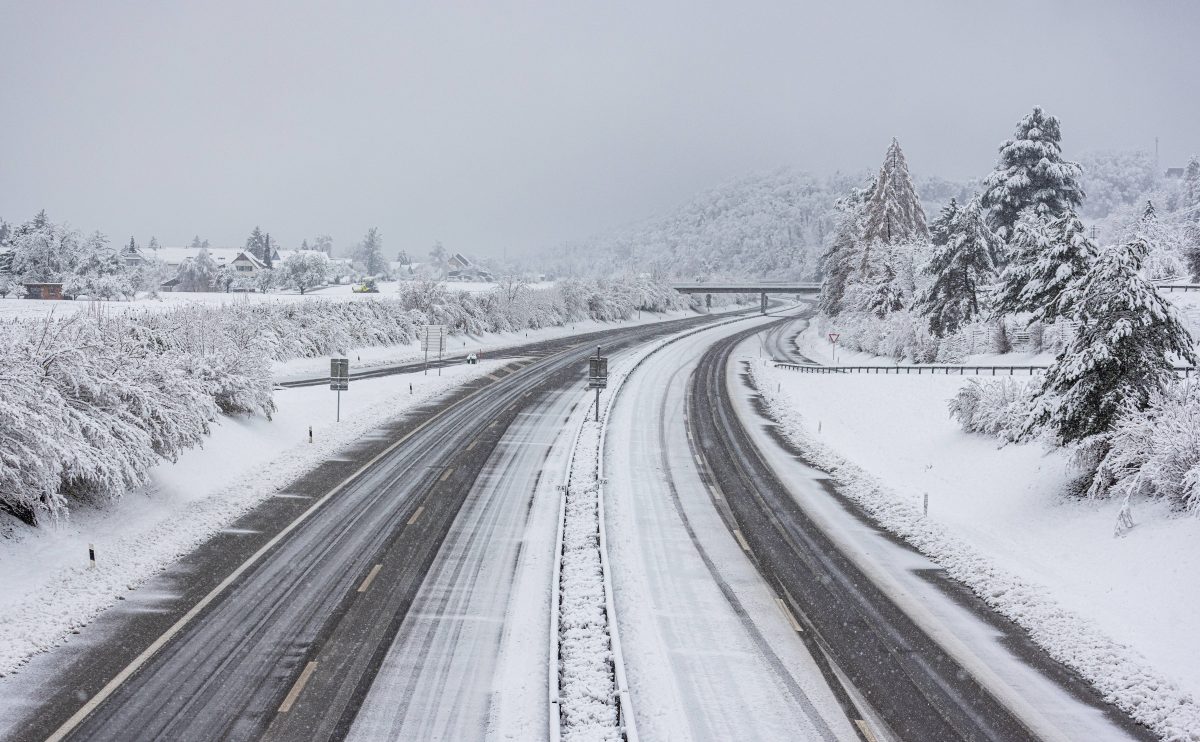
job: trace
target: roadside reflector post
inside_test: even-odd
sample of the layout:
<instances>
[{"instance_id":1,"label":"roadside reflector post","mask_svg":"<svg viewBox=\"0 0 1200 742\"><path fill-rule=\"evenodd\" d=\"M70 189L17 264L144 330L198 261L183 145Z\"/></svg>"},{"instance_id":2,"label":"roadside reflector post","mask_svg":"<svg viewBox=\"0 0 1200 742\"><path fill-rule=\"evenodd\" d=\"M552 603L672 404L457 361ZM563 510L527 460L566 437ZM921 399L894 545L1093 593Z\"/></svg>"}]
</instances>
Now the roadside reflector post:
<instances>
[{"instance_id":1,"label":"roadside reflector post","mask_svg":"<svg viewBox=\"0 0 1200 742\"><path fill-rule=\"evenodd\" d=\"M311 425L308 428L308 441L310 444L313 443L313 429Z\"/></svg>"},{"instance_id":2,"label":"roadside reflector post","mask_svg":"<svg viewBox=\"0 0 1200 742\"><path fill-rule=\"evenodd\" d=\"M96 566L96 562L94 546L93 544L89 543L88 547L89 559L89 569L94 569Z\"/></svg>"},{"instance_id":3,"label":"roadside reflector post","mask_svg":"<svg viewBox=\"0 0 1200 742\"><path fill-rule=\"evenodd\" d=\"M926 517L928 516L929 496L926 491L923 496L923 516Z\"/></svg>"}]
</instances>

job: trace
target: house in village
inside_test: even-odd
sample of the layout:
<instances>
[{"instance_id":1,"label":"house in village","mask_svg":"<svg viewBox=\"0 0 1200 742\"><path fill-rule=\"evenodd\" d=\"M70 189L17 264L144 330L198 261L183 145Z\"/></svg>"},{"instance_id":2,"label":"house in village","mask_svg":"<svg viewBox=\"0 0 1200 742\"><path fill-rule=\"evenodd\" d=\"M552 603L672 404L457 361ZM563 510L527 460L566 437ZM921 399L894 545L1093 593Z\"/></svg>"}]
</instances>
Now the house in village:
<instances>
[{"instance_id":1,"label":"house in village","mask_svg":"<svg viewBox=\"0 0 1200 742\"><path fill-rule=\"evenodd\" d=\"M494 278L491 273L473 264L471 260L462 254L455 252L447 259L445 277L447 281L464 281L493 282Z\"/></svg>"}]
</instances>

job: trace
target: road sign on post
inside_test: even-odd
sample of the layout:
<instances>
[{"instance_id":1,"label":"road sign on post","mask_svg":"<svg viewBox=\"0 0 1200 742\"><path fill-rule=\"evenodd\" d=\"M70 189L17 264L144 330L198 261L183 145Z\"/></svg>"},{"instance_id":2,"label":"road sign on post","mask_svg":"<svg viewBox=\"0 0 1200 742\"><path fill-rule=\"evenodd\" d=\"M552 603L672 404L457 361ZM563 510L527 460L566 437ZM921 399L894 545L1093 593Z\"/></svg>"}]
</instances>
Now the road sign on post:
<instances>
[{"instance_id":1,"label":"road sign on post","mask_svg":"<svg viewBox=\"0 0 1200 742\"><path fill-rule=\"evenodd\" d=\"M836 344L840 336L840 333L831 332L828 335L831 345L831 352L833 361L836 365L837 360L836 351Z\"/></svg>"},{"instance_id":2,"label":"road sign on post","mask_svg":"<svg viewBox=\"0 0 1200 742\"><path fill-rule=\"evenodd\" d=\"M589 358L589 388L595 389L596 393L595 419L599 421L599 398L600 390L607 387L607 378L608 374L607 365L607 358L600 355L600 348L598 345L596 356Z\"/></svg>"},{"instance_id":3,"label":"road sign on post","mask_svg":"<svg viewBox=\"0 0 1200 742\"><path fill-rule=\"evenodd\" d=\"M330 375L330 388L337 392L337 410L336 421L340 422L340 392L348 390L349 374L348 358L331 358Z\"/></svg>"},{"instance_id":4,"label":"road sign on post","mask_svg":"<svg viewBox=\"0 0 1200 742\"><path fill-rule=\"evenodd\" d=\"M437 353L440 360L442 354L445 350L446 336L446 329L444 325L427 325L422 327L421 332L421 342L425 357L425 366L424 373L427 374L427 370L428 356L431 351ZM439 375L441 374L440 365L439 367Z\"/></svg>"}]
</instances>

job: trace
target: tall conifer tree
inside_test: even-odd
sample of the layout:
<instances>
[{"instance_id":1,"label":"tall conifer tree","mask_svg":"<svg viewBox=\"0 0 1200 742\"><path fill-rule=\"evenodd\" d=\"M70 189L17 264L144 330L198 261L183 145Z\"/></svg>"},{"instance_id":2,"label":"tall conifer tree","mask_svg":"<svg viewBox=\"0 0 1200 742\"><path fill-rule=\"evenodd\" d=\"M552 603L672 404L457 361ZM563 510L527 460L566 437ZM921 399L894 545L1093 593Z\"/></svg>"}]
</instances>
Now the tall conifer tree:
<instances>
[{"instance_id":1,"label":"tall conifer tree","mask_svg":"<svg viewBox=\"0 0 1200 742\"><path fill-rule=\"evenodd\" d=\"M1006 141L999 148L1000 157L994 170L984 181L983 205L988 211L993 230L1006 242L1010 241L1017 221L1024 210L1029 209L1047 221L1055 219L1081 205L1084 194L1079 184L1081 169L1078 164L1064 160L1061 153L1061 132L1059 120L1046 114L1040 105L1018 123L1013 138Z\"/></svg>"}]
</instances>

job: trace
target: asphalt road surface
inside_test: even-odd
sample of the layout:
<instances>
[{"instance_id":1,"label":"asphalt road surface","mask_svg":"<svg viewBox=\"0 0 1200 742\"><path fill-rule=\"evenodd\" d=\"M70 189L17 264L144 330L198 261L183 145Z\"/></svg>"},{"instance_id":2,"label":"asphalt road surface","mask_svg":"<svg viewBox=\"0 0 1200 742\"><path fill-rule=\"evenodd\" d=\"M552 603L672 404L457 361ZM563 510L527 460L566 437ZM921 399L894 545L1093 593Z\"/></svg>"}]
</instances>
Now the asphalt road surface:
<instances>
[{"instance_id":1,"label":"asphalt road surface","mask_svg":"<svg viewBox=\"0 0 1200 742\"><path fill-rule=\"evenodd\" d=\"M842 678L848 690L850 711L876 717L884 735L905 740L1025 740L1039 737L895 605L810 519L786 485L777 478L738 420L730 399L728 364L734 348L755 331L746 329L717 342L699 363L688 393L688 418L696 455L703 460L718 509L743 536L759 569L795 613L814 654L829 658L831 684ZM1125 718L1110 727L1118 738L1151 736ZM1065 678L1064 683L1081 683L1043 655L1031 659L1055 670ZM1111 708L1105 709L1111 717L1121 717Z\"/></svg>"},{"instance_id":2,"label":"asphalt road surface","mask_svg":"<svg viewBox=\"0 0 1200 742\"><path fill-rule=\"evenodd\" d=\"M61 655L59 680L42 684L25 717L13 727L19 740L58 736L83 740L235 740L260 738L271 729L303 729L303 739L339 738L347 732L455 517L506 430L528 406L550 390L581 387L586 357L599 341L610 352L711 320L700 317L543 343L540 357L511 364L503 371L461 390L448 404L386 429L382 440L371 441L290 486L279 497L235 523L229 534L201 547L169 576L171 599L147 612L114 612L98 623L96 635L108 638ZM313 706L304 688L328 689ZM295 710L293 727L280 727L279 717Z\"/></svg>"}]
</instances>

